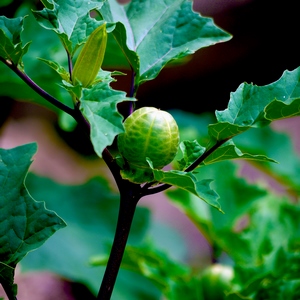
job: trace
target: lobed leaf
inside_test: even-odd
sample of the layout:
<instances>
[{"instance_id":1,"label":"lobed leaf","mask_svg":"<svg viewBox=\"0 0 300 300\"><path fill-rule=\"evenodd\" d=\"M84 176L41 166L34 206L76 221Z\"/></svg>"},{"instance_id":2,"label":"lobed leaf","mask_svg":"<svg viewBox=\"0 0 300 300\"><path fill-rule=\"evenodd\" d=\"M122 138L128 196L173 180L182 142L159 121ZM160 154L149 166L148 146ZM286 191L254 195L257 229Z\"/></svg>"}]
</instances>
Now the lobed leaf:
<instances>
[{"instance_id":1,"label":"lobed leaf","mask_svg":"<svg viewBox=\"0 0 300 300\"><path fill-rule=\"evenodd\" d=\"M245 83L241 84L235 92L231 94L228 108L223 111L217 111L216 115L218 123L210 125L209 129L209 133L215 140L222 140L230 138L247 130L252 127L261 127L269 124L273 121L300 115L300 67L292 71L285 71L280 79L268 85L260 86Z\"/></svg>"},{"instance_id":2,"label":"lobed leaf","mask_svg":"<svg viewBox=\"0 0 300 300\"><path fill-rule=\"evenodd\" d=\"M113 143L114 139L119 133L124 132L123 122L123 116L117 111L117 104L124 101L134 101L135 99L126 97L126 93L121 91L113 90L107 82L101 82L88 89L83 89L82 96L80 103L80 109L90 124L91 128L91 138L95 151L99 157L102 157L102 153L105 148Z\"/></svg>"},{"instance_id":3,"label":"lobed leaf","mask_svg":"<svg viewBox=\"0 0 300 300\"><path fill-rule=\"evenodd\" d=\"M24 183L27 172L32 161L32 157L37 149L36 144L28 144L12 149L6 150L0 149L0 240L0 283L7 282L12 288L14 269L17 263L30 251L34 250L43 244L55 231L66 226L64 222L55 212L46 209L44 202L36 202L29 194Z\"/></svg>"},{"instance_id":4,"label":"lobed leaf","mask_svg":"<svg viewBox=\"0 0 300 300\"><path fill-rule=\"evenodd\" d=\"M164 1L156 0L146 1L132 0L126 5L121 5L117 4L116 0L111 0L104 3L100 11L104 19L109 22L121 22L125 28L119 27L120 28L115 37L127 57L129 63L133 68L137 77L136 85L155 78L164 66L172 60L184 57L193 53L201 48L221 42L229 40L231 36L227 33L217 27L210 18L206 18L197 13L192 10L192 2L185 0L168 0ZM138 54L139 59L130 53L130 49Z\"/></svg>"},{"instance_id":5,"label":"lobed leaf","mask_svg":"<svg viewBox=\"0 0 300 300\"><path fill-rule=\"evenodd\" d=\"M58 73L62 79L63 80L67 82L70 82L70 75L68 71L62 66L56 62L49 60L41 58L37 58L43 62L55 71L56 71L57 75Z\"/></svg>"},{"instance_id":6,"label":"lobed leaf","mask_svg":"<svg viewBox=\"0 0 300 300\"><path fill-rule=\"evenodd\" d=\"M90 10L99 10L103 4L103 0L90 0L92 1L77 0L73 1L69 0L48 0L52 7L48 4L42 11L32 11L36 19L41 26L47 29L52 30L57 33L67 51L73 56L78 47L85 42L89 35L104 22L102 21L98 21L90 16Z\"/></svg>"},{"instance_id":7,"label":"lobed leaf","mask_svg":"<svg viewBox=\"0 0 300 300\"><path fill-rule=\"evenodd\" d=\"M177 161L178 166L179 170L183 170L187 168L190 165L199 157L205 152L206 148L201 146L196 140L192 141L184 141L180 143L179 147L183 155L183 158Z\"/></svg>"},{"instance_id":8,"label":"lobed leaf","mask_svg":"<svg viewBox=\"0 0 300 300\"><path fill-rule=\"evenodd\" d=\"M27 43L22 47L21 34L23 30L23 26L24 18L21 17L17 18L7 18L4 16L0 16L0 56L3 60L7 60L16 65L20 65L22 68L22 58L28 50L30 43Z\"/></svg>"},{"instance_id":9,"label":"lobed leaf","mask_svg":"<svg viewBox=\"0 0 300 300\"><path fill-rule=\"evenodd\" d=\"M248 153L244 153L239 149L236 147L232 140L231 140L227 142L222 146L217 149L203 161L203 165L206 165L225 160L232 159L243 159L259 161L264 162L276 162L276 161L263 155L256 155Z\"/></svg>"},{"instance_id":10,"label":"lobed leaf","mask_svg":"<svg viewBox=\"0 0 300 300\"><path fill-rule=\"evenodd\" d=\"M204 179L199 181L192 172L187 172L175 170L166 171L155 169L153 169L152 163L148 158L147 160L152 170L154 176L154 180L160 183L170 184L171 185L179 188L189 192L195 195L206 202L208 204L222 212L220 205L218 202L219 195L215 191L210 188L210 185L212 181L211 179Z\"/></svg>"}]
</instances>

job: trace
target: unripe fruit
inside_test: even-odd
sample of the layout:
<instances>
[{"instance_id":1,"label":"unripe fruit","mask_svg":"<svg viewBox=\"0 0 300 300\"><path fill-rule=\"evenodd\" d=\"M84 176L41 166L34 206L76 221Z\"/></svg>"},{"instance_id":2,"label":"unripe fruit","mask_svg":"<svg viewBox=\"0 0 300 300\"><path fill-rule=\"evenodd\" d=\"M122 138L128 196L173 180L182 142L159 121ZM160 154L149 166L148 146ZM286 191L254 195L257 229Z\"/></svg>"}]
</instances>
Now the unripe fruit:
<instances>
[{"instance_id":1,"label":"unripe fruit","mask_svg":"<svg viewBox=\"0 0 300 300\"><path fill-rule=\"evenodd\" d=\"M127 161L131 167L137 169L142 168L149 169L149 166L146 160L147 157L153 162L153 168L160 169L169 164L174 158L177 152L179 143L179 133L177 124L173 117L168 112L157 109L153 107L143 107L135 111L125 120L124 124L125 132L118 136L118 147L121 154Z\"/></svg>"},{"instance_id":2,"label":"unripe fruit","mask_svg":"<svg viewBox=\"0 0 300 300\"><path fill-rule=\"evenodd\" d=\"M221 300L226 298L226 293L230 292L233 287L234 287L233 282L234 274L233 267L219 264L215 264L210 266L203 272L201 280L202 289L203 295L203 299L214 299Z\"/></svg>"}]
</instances>

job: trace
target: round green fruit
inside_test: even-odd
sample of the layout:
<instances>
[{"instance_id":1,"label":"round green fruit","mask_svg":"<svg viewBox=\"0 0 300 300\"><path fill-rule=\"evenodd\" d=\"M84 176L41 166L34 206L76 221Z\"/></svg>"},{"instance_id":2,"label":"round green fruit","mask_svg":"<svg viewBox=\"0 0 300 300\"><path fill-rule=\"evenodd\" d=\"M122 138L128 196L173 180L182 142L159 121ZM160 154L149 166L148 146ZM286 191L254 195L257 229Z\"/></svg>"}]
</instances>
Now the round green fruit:
<instances>
[{"instance_id":1,"label":"round green fruit","mask_svg":"<svg viewBox=\"0 0 300 300\"><path fill-rule=\"evenodd\" d=\"M226 298L226 293L230 292L234 287L233 283L234 273L233 267L220 264L215 264L208 267L204 271L201 278L201 282L203 297L203 299L212 300L216 299L217 300L221 300Z\"/></svg>"},{"instance_id":2,"label":"round green fruit","mask_svg":"<svg viewBox=\"0 0 300 300\"><path fill-rule=\"evenodd\" d=\"M153 107L143 107L135 111L125 120L124 124L125 132L118 136L118 147L121 154L127 161L131 167L139 169L140 168L150 169L146 159L149 158L152 162L155 169L160 169L169 164L174 158L178 150L179 140L179 133L177 124L172 115L165 111L157 109Z\"/></svg>"}]
</instances>

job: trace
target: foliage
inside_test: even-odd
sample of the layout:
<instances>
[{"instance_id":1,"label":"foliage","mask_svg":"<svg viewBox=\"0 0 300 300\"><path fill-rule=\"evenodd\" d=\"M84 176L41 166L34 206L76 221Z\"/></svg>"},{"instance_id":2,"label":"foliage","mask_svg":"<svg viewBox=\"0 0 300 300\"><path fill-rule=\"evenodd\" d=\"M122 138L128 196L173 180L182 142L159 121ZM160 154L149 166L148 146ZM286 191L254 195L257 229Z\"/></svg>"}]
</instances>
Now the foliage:
<instances>
[{"instance_id":1,"label":"foliage","mask_svg":"<svg viewBox=\"0 0 300 300\"><path fill-rule=\"evenodd\" d=\"M121 269L113 295L113 299L159 299L162 295L168 299L206 299L207 292L207 271L189 265L180 257L172 258L173 246L163 246L158 238L160 229L154 232L149 210L134 207L142 197L165 191L171 203L187 215L211 245L213 251L212 260L230 269L230 279L218 297L228 299L298 299L300 295L299 260L299 205L286 196L279 196L265 185L255 186L239 176L236 160L246 160L271 174L286 185L298 201L299 184L298 175L300 159L293 149L288 136L275 132L270 125L275 121L300 115L300 68L284 72L278 80L265 86L243 83L230 96L228 107L211 115L193 115L180 111L170 111L179 126L181 141L180 150L168 169L155 168L148 156L144 162L152 174L148 182L136 183L123 178L126 161L121 163L118 155L113 156L115 138L124 132L123 120L135 110L139 87L158 76L161 70L205 47L230 40L231 36L214 24L212 19L204 17L192 10L192 2L185 0L147 1L133 0L126 5L120 5L114 0L75 1L43 0L44 8L30 12L24 4L12 19L0 15L0 75L1 95L26 100L31 99L54 110L57 114L63 129L70 130L78 123L89 136L95 152L106 163L116 182L120 193L112 192L106 181L100 177L94 178L80 186L66 186L27 172L37 148L35 144L0 150L1 260L0 281L10 299L16 299L17 290L14 280L14 270L20 260L24 270L48 269L73 280L82 282L96 295L99 284L99 265L105 276L97 298L109 299L114 283L106 282L106 272L119 268L122 259ZM124 71L133 77L129 93L113 89L111 85L117 75L125 76ZM91 75L87 72L93 63L88 54L96 51L100 57ZM219 276L208 279L213 289L219 288ZM121 103L126 105L127 115L120 114L118 107ZM69 225L43 244L54 232L66 225L64 221ZM123 253L130 229L130 235L123 259L118 253ZM28 191L37 199L43 199L44 203L33 200ZM117 225L115 240L112 244L116 221ZM77 80L72 78L73 64Z\"/></svg>"}]
</instances>

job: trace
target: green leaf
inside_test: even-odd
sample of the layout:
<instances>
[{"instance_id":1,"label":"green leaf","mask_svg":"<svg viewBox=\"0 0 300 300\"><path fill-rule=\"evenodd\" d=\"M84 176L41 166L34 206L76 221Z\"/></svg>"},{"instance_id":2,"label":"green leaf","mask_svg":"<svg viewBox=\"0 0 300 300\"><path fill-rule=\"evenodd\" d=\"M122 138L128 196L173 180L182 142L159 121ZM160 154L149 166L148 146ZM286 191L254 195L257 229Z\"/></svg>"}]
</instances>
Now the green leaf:
<instances>
[{"instance_id":1,"label":"green leaf","mask_svg":"<svg viewBox=\"0 0 300 300\"><path fill-rule=\"evenodd\" d=\"M298 116L300 115L300 95L296 95L295 98L291 98L286 101L277 100L277 99L272 102L268 105L266 106L265 111L265 118L271 120L276 120L293 117Z\"/></svg>"},{"instance_id":2,"label":"green leaf","mask_svg":"<svg viewBox=\"0 0 300 300\"><path fill-rule=\"evenodd\" d=\"M266 173L270 177L281 185L283 185L290 194L298 195L300 190L300 178L298 175L300 171L300 157L298 152L297 152L291 135L283 132L279 132L270 126L258 129L251 129L235 138L236 143L242 151L248 151L254 153L261 153L278 161L278 164L266 164L255 162L255 165L259 163L258 168ZM298 122L296 118L294 120L290 120L290 128L297 128L299 120ZM266 181L267 177L260 176L259 182Z\"/></svg>"},{"instance_id":3,"label":"green leaf","mask_svg":"<svg viewBox=\"0 0 300 300\"><path fill-rule=\"evenodd\" d=\"M117 104L123 101L134 101L134 99L126 97L126 93L125 92L113 90L106 82L101 82L88 89L83 89L83 95L80 101L80 109L90 124L91 126L91 138L95 151L99 157L102 157L102 153L105 148L113 143L115 137L120 133L124 131L122 120L123 120L123 116L117 111Z\"/></svg>"},{"instance_id":4,"label":"green leaf","mask_svg":"<svg viewBox=\"0 0 300 300\"><path fill-rule=\"evenodd\" d=\"M276 162L276 161L263 155L256 155L247 153L243 153L241 150L236 147L232 140L230 140L219 147L202 162L199 167L210 164L218 162L225 160L236 159L243 159L259 161L264 162ZM183 154L183 158L177 162L180 170L182 170L186 168L190 165L205 152L206 148L201 146L196 140L192 141L185 141L180 144L180 148Z\"/></svg>"},{"instance_id":5,"label":"green leaf","mask_svg":"<svg viewBox=\"0 0 300 300\"><path fill-rule=\"evenodd\" d=\"M228 108L223 111L216 111L216 115L218 123L209 125L209 134L213 140L220 141L229 139L244 132L250 128L261 127L269 124L273 121L300 115L299 102L300 104L300 67L292 71L285 71L280 79L268 85L260 86L245 83L241 84L235 92L231 94Z\"/></svg>"},{"instance_id":6,"label":"green leaf","mask_svg":"<svg viewBox=\"0 0 300 300\"><path fill-rule=\"evenodd\" d=\"M223 232L227 232L232 233L244 214L253 207L254 204L266 195L266 191L260 188L256 185L249 185L244 179L237 176L237 166L231 161L222 161L222 162L205 166L193 175L201 182L207 178L214 178L212 184L212 188L218 193L219 197L218 201L225 214L221 214L212 207L199 200L197 196L181 189L173 190L169 190L167 193L173 203L188 216L204 235L210 243L215 243L221 245L226 252L230 249L234 250L230 245L230 237L232 240L232 235L224 237Z\"/></svg>"},{"instance_id":7,"label":"green leaf","mask_svg":"<svg viewBox=\"0 0 300 300\"><path fill-rule=\"evenodd\" d=\"M135 71L137 75L139 75L140 63L140 59L135 51L129 49L126 43L127 38L126 37L127 35L125 26L120 22L116 22L115 28L112 33L108 35L108 45L104 63L105 65L105 59L107 62L107 67L111 68L113 67L117 68L130 69L130 67Z\"/></svg>"},{"instance_id":8,"label":"green leaf","mask_svg":"<svg viewBox=\"0 0 300 300\"><path fill-rule=\"evenodd\" d=\"M208 130L209 134L213 141L221 141L230 139L237 135L238 135L246 131L252 127L250 126L241 126L227 122L217 122L219 123L211 124L208 126Z\"/></svg>"},{"instance_id":9,"label":"green leaf","mask_svg":"<svg viewBox=\"0 0 300 300\"><path fill-rule=\"evenodd\" d=\"M102 21L98 21L90 16L90 11L100 9L103 4L103 0L93 0L89 1L79 0L74 1L68 0L50 0L49 2L54 7L50 10L49 5L41 11L33 11L33 13L40 25L47 29L52 30L58 34L65 48L72 57L79 46L86 41L87 37L100 25L104 22Z\"/></svg>"},{"instance_id":10,"label":"green leaf","mask_svg":"<svg viewBox=\"0 0 300 300\"><path fill-rule=\"evenodd\" d=\"M230 140L216 150L203 161L203 165L206 165L230 159L243 159L259 161L264 162L273 162L277 163L278 162L274 160L263 155L256 155L247 153L243 153L241 150L236 147L232 140Z\"/></svg>"},{"instance_id":11,"label":"green leaf","mask_svg":"<svg viewBox=\"0 0 300 300\"><path fill-rule=\"evenodd\" d=\"M17 263L21 261L27 253L41 246L57 230L66 226L63 220L57 216L57 214L47 209L44 202L36 202L29 194L24 183L27 172L32 161L32 157L35 153L37 149L37 144L29 144L8 150L0 149L0 206L1 210L0 217L0 282L5 282L13 288L13 279L14 269Z\"/></svg>"},{"instance_id":12,"label":"green leaf","mask_svg":"<svg viewBox=\"0 0 300 300\"><path fill-rule=\"evenodd\" d=\"M149 165L152 169L155 181L172 185L189 192L195 195L210 205L216 208L221 212L222 212L221 208L218 202L219 197L217 193L209 187L212 181L211 179L206 179L199 181L192 172L186 172L175 170L166 171L155 169L153 169L152 162L147 158Z\"/></svg>"},{"instance_id":13,"label":"green leaf","mask_svg":"<svg viewBox=\"0 0 300 300\"><path fill-rule=\"evenodd\" d=\"M180 149L183 155L183 158L176 163L178 163L178 167L181 171L185 169L190 165L199 157L205 152L206 148L201 146L196 140L193 141L184 141L180 143Z\"/></svg>"},{"instance_id":14,"label":"green leaf","mask_svg":"<svg viewBox=\"0 0 300 300\"><path fill-rule=\"evenodd\" d=\"M21 17L9 19L4 16L0 16L0 56L3 60L7 60L16 65L20 65L22 68L22 59L23 55L25 55L28 50L30 43L28 43L23 46L22 47L21 34L23 30L23 26L24 18Z\"/></svg>"},{"instance_id":15,"label":"green leaf","mask_svg":"<svg viewBox=\"0 0 300 300\"><path fill-rule=\"evenodd\" d=\"M46 30L37 24L37 23L31 12L31 7L26 0L19 8L18 13L22 15L28 15L24 20L24 30L21 35L22 39L25 43L32 40L28 53L23 58L24 69L34 82L35 82L50 94L68 106L72 106L72 100L67 92L61 89L57 83L61 82L61 78L46 65L36 58L41 57L49 61L54 61L61 66L68 66L67 58L65 50L62 46L56 34L52 31ZM65 120L66 114L48 102L34 91L11 70L5 65L0 63L0 94L15 99L21 99L24 101L34 102L44 106L58 114L60 124L62 124L62 120ZM74 124L74 119L70 117L70 123ZM47 45L47 47L41 47L41 45ZM54 84L49 84L51 82Z\"/></svg>"},{"instance_id":16,"label":"green leaf","mask_svg":"<svg viewBox=\"0 0 300 300\"><path fill-rule=\"evenodd\" d=\"M174 59L179 59L191 54L200 49L217 43L229 40L231 36L227 33L215 26L212 19L203 17L192 10L192 2L185 0L169 0L162 2L159 0L143 1L135 0L131 1L126 5L119 5L115 0L111 0L104 3L100 11L104 19L109 22L120 22L124 24L127 31L120 34L120 30L115 37L133 68L137 77L136 85L155 78L164 66ZM130 50L136 52L140 58L139 65L134 55L127 55Z\"/></svg>"},{"instance_id":17,"label":"green leaf","mask_svg":"<svg viewBox=\"0 0 300 300\"><path fill-rule=\"evenodd\" d=\"M217 111L216 114L218 122L226 122L241 126L245 126L260 127L268 124L272 121L279 119L295 116L300 114L299 106L298 106L300 95L300 67L292 71L285 71L280 79L268 85L260 87L252 84L241 84L236 92L232 93L230 99L227 110L221 111ZM279 113L274 113L275 109Z\"/></svg>"},{"instance_id":18,"label":"green leaf","mask_svg":"<svg viewBox=\"0 0 300 300\"><path fill-rule=\"evenodd\" d=\"M38 59L46 64L50 67L60 75L63 81L70 82L70 75L68 71L62 66L56 62L41 58L38 58Z\"/></svg>"}]
</instances>

